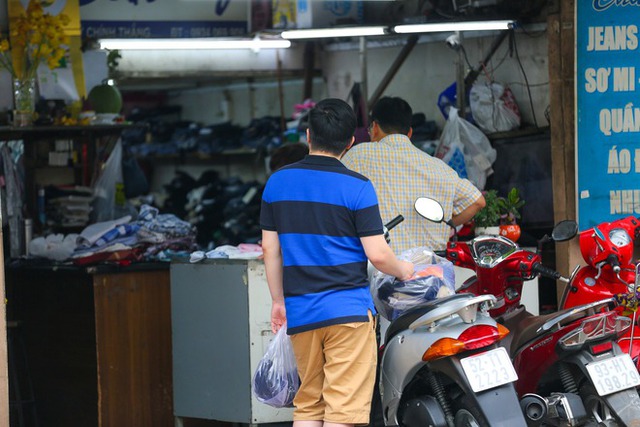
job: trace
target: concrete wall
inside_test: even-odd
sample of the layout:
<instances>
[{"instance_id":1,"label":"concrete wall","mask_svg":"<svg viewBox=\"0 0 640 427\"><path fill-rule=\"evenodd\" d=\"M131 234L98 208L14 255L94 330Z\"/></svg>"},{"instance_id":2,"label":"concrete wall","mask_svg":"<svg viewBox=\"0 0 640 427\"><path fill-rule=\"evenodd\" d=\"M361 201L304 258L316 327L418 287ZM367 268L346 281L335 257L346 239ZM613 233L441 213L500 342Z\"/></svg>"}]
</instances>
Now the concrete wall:
<instances>
[{"instance_id":1,"label":"concrete wall","mask_svg":"<svg viewBox=\"0 0 640 427\"><path fill-rule=\"evenodd\" d=\"M280 101L280 89L277 81L274 79L270 81L254 83L235 83L225 86L212 86L194 89L170 91L168 99L168 103L181 105L183 109L183 119L212 124L229 121L242 126L249 124L252 119L267 116L280 116L281 107L286 118L291 118L295 105L303 101L304 83L302 79L287 80L282 82L282 108ZM320 77L313 80L313 99L320 99L327 96L324 82Z\"/></svg>"},{"instance_id":2,"label":"concrete wall","mask_svg":"<svg viewBox=\"0 0 640 427\"><path fill-rule=\"evenodd\" d=\"M430 119L436 120L441 128L444 124L444 119L437 107L438 95L455 81L458 54L447 47L443 36L430 42L420 43L415 47L385 91L383 95L404 97L416 112L422 112ZM545 110L549 104L549 85L546 30L542 29L529 35L517 31L515 37L518 53L529 84L536 120L539 126L547 126L548 123L544 117ZM530 106L525 77L514 53L510 54L507 38L493 56L488 68L495 80L510 86L518 103L524 123L534 123L534 115ZM360 81L361 73L357 45L350 48L326 53L322 59L323 74L327 81L327 91L330 96L342 98L346 97L354 81ZM377 47L367 47L367 81L369 97L372 94L401 50L401 46L389 47ZM487 37L464 38L463 43L471 66L477 66L489 51L495 36ZM479 80L486 79L482 75Z\"/></svg>"}]
</instances>

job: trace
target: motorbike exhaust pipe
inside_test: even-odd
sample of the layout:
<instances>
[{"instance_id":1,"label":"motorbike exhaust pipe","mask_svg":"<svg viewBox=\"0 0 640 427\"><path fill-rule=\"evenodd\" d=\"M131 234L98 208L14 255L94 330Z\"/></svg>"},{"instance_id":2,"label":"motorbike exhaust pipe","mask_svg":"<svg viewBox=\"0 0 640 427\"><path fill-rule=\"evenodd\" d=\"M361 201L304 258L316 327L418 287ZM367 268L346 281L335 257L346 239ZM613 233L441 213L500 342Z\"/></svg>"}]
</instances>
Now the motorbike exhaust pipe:
<instances>
[{"instance_id":1,"label":"motorbike exhaust pipe","mask_svg":"<svg viewBox=\"0 0 640 427\"><path fill-rule=\"evenodd\" d=\"M521 408L526 419L528 427L546 425L550 422L553 425L578 426L587 418L587 414L581 398L577 395L572 393L554 393L547 398L532 393L530 394L525 394L520 401Z\"/></svg>"},{"instance_id":2,"label":"motorbike exhaust pipe","mask_svg":"<svg viewBox=\"0 0 640 427\"><path fill-rule=\"evenodd\" d=\"M535 426L539 425L547 418L549 410L547 398L531 393L530 394L526 394L521 398L520 403L521 408L529 426Z\"/></svg>"}]
</instances>

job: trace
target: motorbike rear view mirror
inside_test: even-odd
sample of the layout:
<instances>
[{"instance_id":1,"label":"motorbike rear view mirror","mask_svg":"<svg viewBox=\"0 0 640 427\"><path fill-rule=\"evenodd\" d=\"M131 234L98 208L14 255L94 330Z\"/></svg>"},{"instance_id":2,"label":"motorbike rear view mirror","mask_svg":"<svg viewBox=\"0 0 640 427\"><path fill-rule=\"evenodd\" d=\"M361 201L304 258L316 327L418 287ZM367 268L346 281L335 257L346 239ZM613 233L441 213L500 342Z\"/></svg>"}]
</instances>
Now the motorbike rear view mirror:
<instances>
[{"instance_id":1,"label":"motorbike rear view mirror","mask_svg":"<svg viewBox=\"0 0 640 427\"><path fill-rule=\"evenodd\" d=\"M573 238L578 232L578 225L576 221L570 220L563 220L554 226L551 236L554 241L560 242L569 240Z\"/></svg>"},{"instance_id":2,"label":"motorbike rear view mirror","mask_svg":"<svg viewBox=\"0 0 640 427\"><path fill-rule=\"evenodd\" d=\"M425 197L421 197L415 200L414 207L417 213L423 217L433 222L439 223L444 221L444 210L439 202L433 199Z\"/></svg>"},{"instance_id":3,"label":"motorbike rear view mirror","mask_svg":"<svg viewBox=\"0 0 640 427\"><path fill-rule=\"evenodd\" d=\"M444 210L441 204L436 200L431 198L425 197L421 197L415 200L414 207L418 214L428 220L436 223L440 223L444 222L455 230L457 229L450 219L445 221L444 214Z\"/></svg>"}]
</instances>

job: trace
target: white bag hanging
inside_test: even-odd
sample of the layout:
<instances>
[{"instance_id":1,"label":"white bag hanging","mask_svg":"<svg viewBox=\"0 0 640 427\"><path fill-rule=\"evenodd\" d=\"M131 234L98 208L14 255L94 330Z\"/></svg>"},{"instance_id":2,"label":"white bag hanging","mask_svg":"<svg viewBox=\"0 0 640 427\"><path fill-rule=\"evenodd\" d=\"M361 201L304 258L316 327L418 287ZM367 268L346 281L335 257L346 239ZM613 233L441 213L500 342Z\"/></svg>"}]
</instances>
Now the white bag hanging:
<instances>
[{"instance_id":1,"label":"white bag hanging","mask_svg":"<svg viewBox=\"0 0 640 427\"><path fill-rule=\"evenodd\" d=\"M469 97L470 106L473 118L477 125L486 133L504 132L519 128L521 120L519 110L511 91L500 83L493 81L482 82L476 81L472 86Z\"/></svg>"},{"instance_id":2,"label":"white bag hanging","mask_svg":"<svg viewBox=\"0 0 640 427\"><path fill-rule=\"evenodd\" d=\"M99 222L111 220L119 216L123 209L125 202L122 163L122 156L123 152L121 139L119 139L113 148L100 174L93 187L93 193L94 199L92 205L93 209L92 214L92 222Z\"/></svg>"},{"instance_id":3,"label":"white bag hanging","mask_svg":"<svg viewBox=\"0 0 640 427\"><path fill-rule=\"evenodd\" d=\"M496 151L491 145L485 134L479 129L458 115L458 110L451 107L448 118L440 138L440 143L436 151L435 156L441 159L449 158L449 152L457 146L462 145L465 163L465 167L468 179L480 190L484 189L487 178L493 171L491 166L496 159L497 155Z\"/></svg>"}]
</instances>

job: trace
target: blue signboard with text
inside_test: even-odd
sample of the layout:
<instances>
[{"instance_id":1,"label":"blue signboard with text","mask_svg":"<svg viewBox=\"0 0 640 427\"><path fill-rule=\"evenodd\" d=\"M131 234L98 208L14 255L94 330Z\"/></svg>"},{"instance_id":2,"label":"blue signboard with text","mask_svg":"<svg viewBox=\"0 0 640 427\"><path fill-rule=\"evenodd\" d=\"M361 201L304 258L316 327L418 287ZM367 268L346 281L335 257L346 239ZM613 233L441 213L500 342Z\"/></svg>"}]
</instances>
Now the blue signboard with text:
<instances>
[{"instance_id":1,"label":"blue signboard with text","mask_svg":"<svg viewBox=\"0 0 640 427\"><path fill-rule=\"evenodd\" d=\"M576 4L576 93L577 101L576 127L578 220L581 231L598 223L630 215L640 216L640 99L637 94L640 89L640 59L638 26L640 22L640 2L627 0L578 0Z\"/></svg>"},{"instance_id":2,"label":"blue signboard with text","mask_svg":"<svg viewBox=\"0 0 640 427\"><path fill-rule=\"evenodd\" d=\"M245 0L80 0L80 10L82 35L91 39L110 38L178 38L201 37L241 37L247 34L250 2Z\"/></svg>"}]
</instances>

